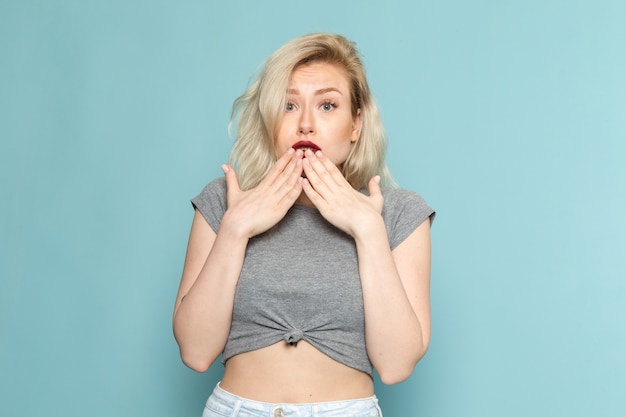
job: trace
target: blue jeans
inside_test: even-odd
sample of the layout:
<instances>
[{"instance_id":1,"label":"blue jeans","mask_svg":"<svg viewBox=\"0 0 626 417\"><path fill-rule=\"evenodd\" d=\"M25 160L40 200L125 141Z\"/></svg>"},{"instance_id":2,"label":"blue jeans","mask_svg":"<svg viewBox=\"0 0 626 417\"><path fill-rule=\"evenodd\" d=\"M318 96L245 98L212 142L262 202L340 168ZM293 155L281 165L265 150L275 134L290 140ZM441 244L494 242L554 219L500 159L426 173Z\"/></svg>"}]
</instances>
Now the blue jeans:
<instances>
[{"instance_id":1,"label":"blue jeans","mask_svg":"<svg viewBox=\"0 0 626 417\"><path fill-rule=\"evenodd\" d=\"M242 398L221 389L218 384L207 401L202 417L346 417L350 416L359 417L383 417L376 396L353 400L296 404L288 403L284 404L280 403L276 404L256 401Z\"/></svg>"}]
</instances>

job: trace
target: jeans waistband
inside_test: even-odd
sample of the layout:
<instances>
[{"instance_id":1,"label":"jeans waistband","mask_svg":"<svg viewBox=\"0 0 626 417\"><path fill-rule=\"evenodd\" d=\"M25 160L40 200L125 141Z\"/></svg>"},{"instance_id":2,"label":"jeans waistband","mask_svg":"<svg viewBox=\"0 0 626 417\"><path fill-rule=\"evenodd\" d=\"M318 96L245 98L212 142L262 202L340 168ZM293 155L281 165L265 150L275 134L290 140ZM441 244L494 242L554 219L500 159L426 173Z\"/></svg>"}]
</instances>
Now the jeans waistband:
<instances>
[{"instance_id":1,"label":"jeans waistband","mask_svg":"<svg viewBox=\"0 0 626 417\"><path fill-rule=\"evenodd\" d=\"M204 416L221 415L236 416L240 415L266 417L315 417L348 416L378 417L382 416L376 395L359 399L324 402L300 403L275 403L263 402L244 398L231 393L221 388L218 383L207 403ZM210 410L221 414L209 414Z\"/></svg>"}]
</instances>

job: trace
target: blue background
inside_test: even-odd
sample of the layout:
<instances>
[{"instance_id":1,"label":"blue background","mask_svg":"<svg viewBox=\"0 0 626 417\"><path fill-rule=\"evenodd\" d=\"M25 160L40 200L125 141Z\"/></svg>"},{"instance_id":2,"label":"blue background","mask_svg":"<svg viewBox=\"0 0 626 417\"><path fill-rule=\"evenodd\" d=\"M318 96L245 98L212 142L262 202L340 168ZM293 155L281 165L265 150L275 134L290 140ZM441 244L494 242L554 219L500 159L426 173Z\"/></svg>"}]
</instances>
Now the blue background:
<instances>
[{"instance_id":1,"label":"blue background","mask_svg":"<svg viewBox=\"0 0 626 417\"><path fill-rule=\"evenodd\" d=\"M170 321L192 215L189 199L220 172L231 147L227 126L231 103L243 90L264 58L288 39L313 31L340 32L358 42L390 136L389 162L399 183L422 194L439 213L433 229L433 337L430 351L407 382L389 388L377 382L377 391L386 416L626 416L626 1L391 1L323 1L303 3L275 1L0 1L0 416L199 416L205 400L221 371L220 363L205 374L195 374L180 363Z\"/></svg>"}]
</instances>

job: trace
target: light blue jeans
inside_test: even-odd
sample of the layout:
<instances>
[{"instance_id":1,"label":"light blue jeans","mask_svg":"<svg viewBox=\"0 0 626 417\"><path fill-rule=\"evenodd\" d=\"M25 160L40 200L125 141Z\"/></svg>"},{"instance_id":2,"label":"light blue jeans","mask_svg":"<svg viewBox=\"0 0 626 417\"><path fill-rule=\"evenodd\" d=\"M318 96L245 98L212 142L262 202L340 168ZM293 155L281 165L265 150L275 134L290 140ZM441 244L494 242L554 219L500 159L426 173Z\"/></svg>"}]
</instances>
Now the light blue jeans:
<instances>
[{"instance_id":1,"label":"light blue jeans","mask_svg":"<svg viewBox=\"0 0 626 417\"><path fill-rule=\"evenodd\" d=\"M218 384L207 401L202 417L353 417L383 417L376 396L361 399L341 401L294 404L275 404L250 400L239 397L220 388Z\"/></svg>"}]
</instances>

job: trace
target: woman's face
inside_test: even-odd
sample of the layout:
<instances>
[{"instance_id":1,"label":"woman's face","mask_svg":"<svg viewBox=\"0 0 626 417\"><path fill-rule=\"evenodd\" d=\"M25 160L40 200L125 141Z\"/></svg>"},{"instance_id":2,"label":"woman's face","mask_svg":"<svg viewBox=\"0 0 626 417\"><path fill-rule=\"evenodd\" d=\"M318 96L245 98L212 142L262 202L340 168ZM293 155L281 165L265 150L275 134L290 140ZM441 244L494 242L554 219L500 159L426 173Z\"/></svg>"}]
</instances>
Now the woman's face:
<instances>
[{"instance_id":1,"label":"woman's face","mask_svg":"<svg viewBox=\"0 0 626 417\"><path fill-rule=\"evenodd\" d=\"M286 104L282 118L278 123L275 141L275 150L278 157L292 147L320 150L339 167L345 161L353 144L358 140L360 129L360 118L358 112L356 117L352 118L350 83L344 69L337 65L320 62L313 62L296 68L292 74L286 95Z\"/></svg>"}]
</instances>

